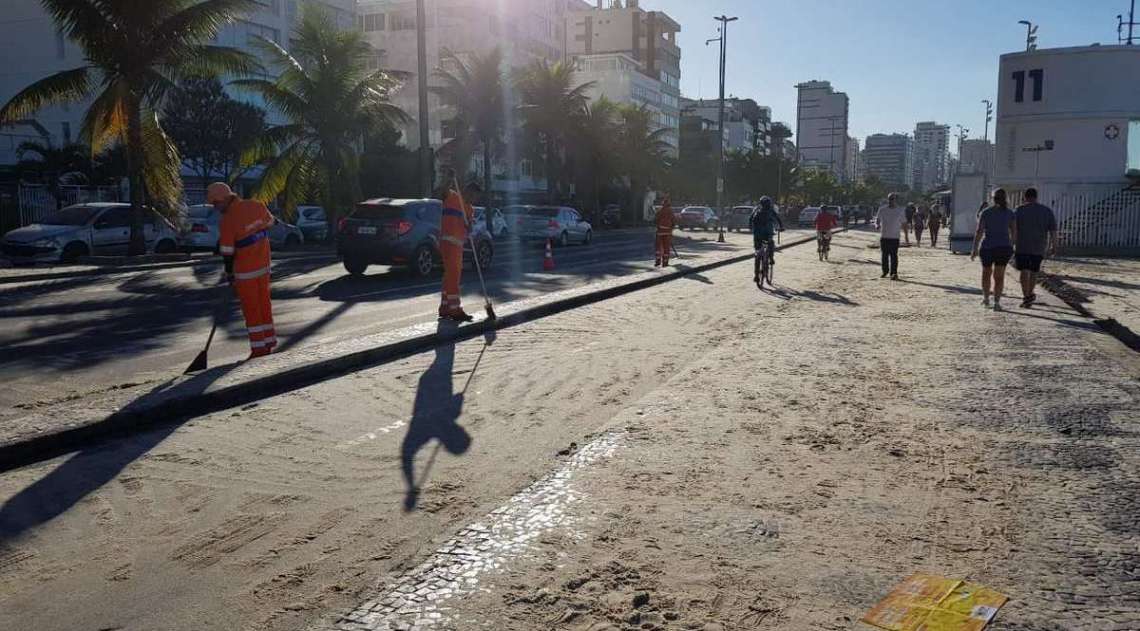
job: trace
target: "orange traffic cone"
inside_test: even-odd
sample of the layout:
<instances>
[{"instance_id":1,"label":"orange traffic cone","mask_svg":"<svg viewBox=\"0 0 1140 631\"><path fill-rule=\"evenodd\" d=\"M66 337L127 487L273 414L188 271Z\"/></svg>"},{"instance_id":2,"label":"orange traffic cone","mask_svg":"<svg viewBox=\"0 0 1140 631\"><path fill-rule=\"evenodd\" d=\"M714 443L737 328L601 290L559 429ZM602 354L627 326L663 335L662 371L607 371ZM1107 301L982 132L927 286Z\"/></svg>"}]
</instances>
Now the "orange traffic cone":
<instances>
[{"instance_id":1,"label":"orange traffic cone","mask_svg":"<svg viewBox=\"0 0 1140 631\"><path fill-rule=\"evenodd\" d=\"M552 252L552 246L551 241L549 238L546 243L544 260L543 263L543 271L553 271L555 268L555 264Z\"/></svg>"}]
</instances>

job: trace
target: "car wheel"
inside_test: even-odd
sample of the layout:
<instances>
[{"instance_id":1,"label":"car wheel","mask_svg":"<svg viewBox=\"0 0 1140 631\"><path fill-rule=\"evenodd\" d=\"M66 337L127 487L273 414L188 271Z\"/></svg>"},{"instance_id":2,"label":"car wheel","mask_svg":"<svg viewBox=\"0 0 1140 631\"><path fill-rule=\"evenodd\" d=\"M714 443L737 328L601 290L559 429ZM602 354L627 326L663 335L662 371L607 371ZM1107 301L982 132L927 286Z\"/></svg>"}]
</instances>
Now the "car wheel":
<instances>
[{"instance_id":1,"label":"car wheel","mask_svg":"<svg viewBox=\"0 0 1140 631\"><path fill-rule=\"evenodd\" d=\"M293 234L289 234L286 238L284 242L283 249L290 250L297 248L300 244L300 239L297 235Z\"/></svg>"},{"instance_id":2,"label":"car wheel","mask_svg":"<svg viewBox=\"0 0 1140 631\"><path fill-rule=\"evenodd\" d=\"M587 245L591 244L592 240L592 230L587 230L587 231L584 238L583 245Z\"/></svg>"},{"instance_id":3,"label":"car wheel","mask_svg":"<svg viewBox=\"0 0 1140 631\"><path fill-rule=\"evenodd\" d=\"M60 261L63 263L75 263L80 257L87 256L89 252L87 245L82 243L69 243L63 250L60 257Z\"/></svg>"},{"instance_id":4,"label":"car wheel","mask_svg":"<svg viewBox=\"0 0 1140 631\"><path fill-rule=\"evenodd\" d=\"M567 231L563 231L560 236L559 241L559 247L567 247L569 244L569 239Z\"/></svg>"},{"instance_id":5,"label":"car wheel","mask_svg":"<svg viewBox=\"0 0 1140 631\"><path fill-rule=\"evenodd\" d=\"M476 255L478 259L478 263L480 267L484 272L489 269L493 261L493 248L488 241L480 241L477 245Z\"/></svg>"},{"instance_id":6,"label":"car wheel","mask_svg":"<svg viewBox=\"0 0 1140 631\"><path fill-rule=\"evenodd\" d=\"M435 264L434 257L432 250L428 245L420 245L414 252L409 267L412 274L418 277L425 277L430 275L434 269Z\"/></svg>"},{"instance_id":7,"label":"car wheel","mask_svg":"<svg viewBox=\"0 0 1140 631\"><path fill-rule=\"evenodd\" d=\"M155 251L156 254L167 254L175 252L177 248L176 244L170 240L162 240L156 244Z\"/></svg>"},{"instance_id":8,"label":"car wheel","mask_svg":"<svg viewBox=\"0 0 1140 631\"><path fill-rule=\"evenodd\" d=\"M352 276L362 276L365 272L368 266L367 261L361 258L353 257L348 257L344 259L344 267Z\"/></svg>"}]
</instances>

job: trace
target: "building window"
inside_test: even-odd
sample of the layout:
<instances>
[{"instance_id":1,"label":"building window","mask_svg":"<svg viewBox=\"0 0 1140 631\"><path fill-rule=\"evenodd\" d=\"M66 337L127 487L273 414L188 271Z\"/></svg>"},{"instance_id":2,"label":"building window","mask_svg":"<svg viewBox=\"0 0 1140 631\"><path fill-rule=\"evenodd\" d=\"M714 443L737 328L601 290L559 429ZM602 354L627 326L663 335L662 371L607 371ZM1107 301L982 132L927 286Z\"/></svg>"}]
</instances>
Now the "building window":
<instances>
[{"instance_id":1,"label":"building window","mask_svg":"<svg viewBox=\"0 0 1140 631\"><path fill-rule=\"evenodd\" d=\"M409 30L416 30L416 20L414 16L408 15L393 14L390 19L390 30L394 31Z\"/></svg>"},{"instance_id":2,"label":"building window","mask_svg":"<svg viewBox=\"0 0 1140 631\"><path fill-rule=\"evenodd\" d=\"M520 172L523 177L532 178L534 174L533 170L533 166L532 162L528 159L520 160Z\"/></svg>"},{"instance_id":3,"label":"building window","mask_svg":"<svg viewBox=\"0 0 1140 631\"><path fill-rule=\"evenodd\" d=\"M366 32L370 32L385 31L385 13L371 13L363 16L364 20L364 26L363 30Z\"/></svg>"}]
</instances>

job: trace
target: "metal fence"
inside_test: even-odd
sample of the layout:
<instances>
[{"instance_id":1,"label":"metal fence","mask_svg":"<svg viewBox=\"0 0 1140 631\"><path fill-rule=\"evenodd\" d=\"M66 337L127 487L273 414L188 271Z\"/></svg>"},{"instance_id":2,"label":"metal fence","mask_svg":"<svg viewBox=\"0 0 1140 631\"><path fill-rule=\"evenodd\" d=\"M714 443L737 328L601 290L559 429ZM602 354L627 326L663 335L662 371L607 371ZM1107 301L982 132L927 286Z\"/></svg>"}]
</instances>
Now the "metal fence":
<instances>
[{"instance_id":1,"label":"metal fence","mask_svg":"<svg viewBox=\"0 0 1140 631\"><path fill-rule=\"evenodd\" d=\"M1059 225L1060 249L1067 253L1080 253L1116 255L1134 254L1140 252L1140 189L1135 188L1123 189L1117 185L1095 189L1088 189L1078 192L1057 194L1042 201L1054 210Z\"/></svg>"},{"instance_id":2,"label":"metal fence","mask_svg":"<svg viewBox=\"0 0 1140 631\"><path fill-rule=\"evenodd\" d=\"M38 222L45 216L60 207L78 203L111 202L123 201L122 192L118 186L85 186L69 185L61 186L59 192L59 201L45 186L20 184L17 191L18 207L18 222L20 226Z\"/></svg>"}]
</instances>

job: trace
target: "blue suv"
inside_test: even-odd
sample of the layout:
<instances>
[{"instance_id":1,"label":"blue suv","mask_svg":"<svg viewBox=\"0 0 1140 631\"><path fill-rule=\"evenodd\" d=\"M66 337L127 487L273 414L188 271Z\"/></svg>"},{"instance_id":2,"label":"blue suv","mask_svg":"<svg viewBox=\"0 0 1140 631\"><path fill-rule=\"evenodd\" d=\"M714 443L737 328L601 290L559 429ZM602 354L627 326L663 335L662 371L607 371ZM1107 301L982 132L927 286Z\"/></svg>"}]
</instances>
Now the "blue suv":
<instances>
[{"instance_id":1,"label":"blue suv","mask_svg":"<svg viewBox=\"0 0 1140 631\"><path fill-rule=\"evenodd\" d=\"M368 266L372 264L406 266L415 276L429 276L440 263L439 244L442 202L432 199L394 199L382 198L359 202L353 214L341 221L338 233L338 249L346 269L352 275L363 275ZM476 222L471 233L483 269L489 269L494 255L494 243L483 222ZM470 241L464 247L464 261L471 261L473 256Z\"/></svg>"}]
</instances>

